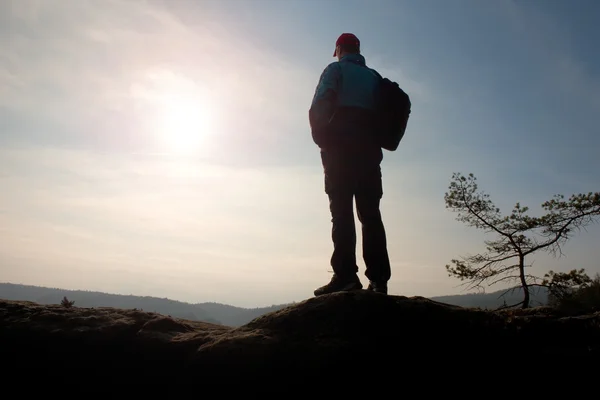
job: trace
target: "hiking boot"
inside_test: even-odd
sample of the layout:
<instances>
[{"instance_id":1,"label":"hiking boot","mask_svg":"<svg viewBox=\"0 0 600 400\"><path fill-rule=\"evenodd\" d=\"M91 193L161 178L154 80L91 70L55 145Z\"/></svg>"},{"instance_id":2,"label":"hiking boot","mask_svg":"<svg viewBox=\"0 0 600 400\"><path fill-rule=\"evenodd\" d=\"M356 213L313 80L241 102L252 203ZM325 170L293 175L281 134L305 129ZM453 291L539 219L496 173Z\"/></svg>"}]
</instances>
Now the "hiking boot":
<instances>
[{"instance_id":1,"label":"hiking boot","mask_svg":"<svg viewBox=\"0 0 600 400\"><path fill-rule=\"evenodd\" d=\"M363 287L357 275L351 275L348 277L341 277L338 275L334 274L330 282L314 291L314 296L319 296L336 292L345 291L361 290Z\"/></svg>"},{"instance_id":2,"label":"hiking boot","mask_svg":"<svg viewBox=\"0 0 600 400\"><path fill-rule=\"evenodd\" d=\"M387 282L369 281L369 285L367 290L379 293L386 294L387 294L388 290L387 286Z\"/></svg>"}]
</instances>

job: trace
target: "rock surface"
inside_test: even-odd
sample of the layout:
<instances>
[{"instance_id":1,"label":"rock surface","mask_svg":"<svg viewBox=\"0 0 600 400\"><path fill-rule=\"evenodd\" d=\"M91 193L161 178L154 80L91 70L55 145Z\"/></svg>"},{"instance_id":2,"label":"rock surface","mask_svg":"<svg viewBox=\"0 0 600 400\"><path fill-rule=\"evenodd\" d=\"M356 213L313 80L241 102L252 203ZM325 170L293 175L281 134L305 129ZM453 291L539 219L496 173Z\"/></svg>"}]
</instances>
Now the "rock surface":
<instances>
[{"instance_id":1,"label":"rock surface","mask_svg":"<svg viewBox=\"0 0 600 400\"><path fill-rule=\"evenodd\" d=\"M364 377L380 369L395 373L419 366L447 368L462 362L476 364L481 360L514 360L519 357L534 355L537 363L549 360L600 359L600 314L562 316L548 308L494 312L457 307L418 297L386 296L365 291L341 293L311 299L263 316L237 328L179 319L148 312L110 308L66 308L60 305L47 305L18 301L0 301L0 353L3 362L18 367L70 370L70 374L93 376L106 382L123 383L133 375L168 379L180 385L216 377L260 379L269 376L286 376L291 380L299 378L327 380L346 371L350 377Z\"/></svg>"}]
</instances>

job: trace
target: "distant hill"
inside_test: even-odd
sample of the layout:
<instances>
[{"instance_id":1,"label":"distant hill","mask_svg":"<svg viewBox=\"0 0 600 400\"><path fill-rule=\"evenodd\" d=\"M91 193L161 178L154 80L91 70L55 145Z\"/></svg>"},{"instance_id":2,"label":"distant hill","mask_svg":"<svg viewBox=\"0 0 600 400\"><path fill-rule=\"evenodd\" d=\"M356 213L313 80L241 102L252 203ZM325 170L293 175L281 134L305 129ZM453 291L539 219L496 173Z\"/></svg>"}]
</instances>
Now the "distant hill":
<instances>
[{"instance_id":1,"label":"distant hill","mask_svg":"<svg viewBox=\"0 0 600 400\"><path fill-rule=\"evenodd\" d=\"M79 307L112 307L124 309L136 309L194 321L201 321L235 327L241 326L267 313L281 309L292 304L282 304L259 308L244 308L213 302L193 304L169 299L146 296L125 295L79 290L71 290L6 283L0 283L0 299L23 301L31 301L41 304L59 304L65 296ZM431 297L432 300L464 307L476 307L486 309L494 309L503 305L503 299L498 298L502 292L456 295ZM532 301L532 305L542 305L546 303L546 292L537 290ZM507 304L513 304L519 302L522 298L520 289L505 297Z\"/></svg>"},{"instance_id":2,"label":"distant hill","mask_svg":"<svg viewBox=\"0 0 600 400\"><path fill-rule=\"evenodd\" d=\"M79 290L71 290L6 283L0 283L0 298L7 300L20 300L31 301L42 304L59 304L65 295L79 307L112 307L126 309L136 309L190 320L221 324L234 327L242 325L268 312L277 310L287 305L282 305L260 308L244 308L216 303L205 303L193 304L169 299L146 296L125 295Z\"/></svg>"},{"instance_id":3,"label":"distant hill","mask_svg":"<svg viewBox=\"0 0 600 400\"><path fill-rule=\"evenodd\" d=\"M195 305L201 308L220 321L225 325L234 327L243 325L253 320L258 317L270 312L279 310L294 303L289 304L273 305L269 307L255 308L244 308L213 302L207 302L205 303L199 303Z\"/></svg>"},{"instance_id":4,"label":"distant hill","mask_svg":"<svg viewBox=\"0 0 600 400\"><path fill-rule=\"evenodd\" d=\"M474 293L459 295L451 295L431 297L432 300L463 307L475 307L485 309L497 309L505 304L510 305L516 304L523 300L523 290L520 288L512 291L501 297L505 290L497 291L489 293ZM531 305L536 306L547 305L547 288L536 287L531 289Z\"/></svg>"}]
</instances>

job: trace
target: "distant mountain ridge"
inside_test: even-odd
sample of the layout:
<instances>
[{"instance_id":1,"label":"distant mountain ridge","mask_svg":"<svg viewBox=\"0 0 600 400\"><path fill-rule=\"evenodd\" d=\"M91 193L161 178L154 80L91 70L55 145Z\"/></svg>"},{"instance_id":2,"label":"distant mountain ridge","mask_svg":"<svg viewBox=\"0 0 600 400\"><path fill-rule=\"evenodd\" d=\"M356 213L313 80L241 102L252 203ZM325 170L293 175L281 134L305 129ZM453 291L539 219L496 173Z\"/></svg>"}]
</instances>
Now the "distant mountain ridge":
<instances>
[{"instance_id":1,"label":"distant mountain ridge","mask_svg":"<svg viewBox=\"0 0 600 400\"><path fill-rule=\"evenodd\" d=\"M72 290L7 283L0 283L0 298L8 300L20 300L31 301L41 304L59 304L65 295L69 300L74 301L76 306L85 307L112 307L126 309L135 309L153 312L194 321L201 321L231 326L240 326L266 313L280 309L287 305L275 305L270 307L254 308L244 308L210 302L194 304L163 298L147 296L126 295L80 290Z\"/></svg>"},{"instance_id":2,"label":"distant mountain ridge","mask_svg":"<svg viewBox=\"0 0 600 400\"><path fill-rule=\"evenodd\" d=\"M159 297L113 294L81 290L72 290L7 283L0 283L0 298L7 300L31 301L41 304L59 304L65 296L77 306L84 307L112 307L126 309L137 309L190 320L207 322L234 327L243 325L269 312L276 311L294 303L275 305L269 307L251 308L244 308L213 302L198 303L194 304ZM520 302L522 290L516 290L502 299L498 297L503 291L488 293L440 296L431 297L432 300L464 307L477 307L487 309L494 309L503 305L505 300L508 305ZM532 297L532 305L542 305L546 303L547 297L545 290L536 289Z\"/></svg>"},{"instance_id":3,"label":"distant mountain ridge","mask_svg":"<svg viewBox=\"0 0 600 400\"><path fill-rule=\"evenodd\" d=\"M504 297L500 297L506 290L501 290L488 293L471 293L459 295L448 295L431 297L431 299L439 302L466 307L476 307L490 310L498 308L504 305L513 305L523 301L523 290L519 288L507 293ZM541 306L547 304L548 296L547 289L543 287L532 287L530 293L531 298L530 302L531 306Z\"/></svg>"}]
</instances>

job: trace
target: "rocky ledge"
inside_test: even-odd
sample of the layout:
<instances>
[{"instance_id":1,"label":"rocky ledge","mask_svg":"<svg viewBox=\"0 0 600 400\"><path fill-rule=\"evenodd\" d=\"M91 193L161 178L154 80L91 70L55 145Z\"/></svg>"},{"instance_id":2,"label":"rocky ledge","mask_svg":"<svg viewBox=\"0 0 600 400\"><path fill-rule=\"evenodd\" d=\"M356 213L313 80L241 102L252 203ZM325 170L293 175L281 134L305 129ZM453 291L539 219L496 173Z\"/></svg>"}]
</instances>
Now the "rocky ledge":
<instances>
[{"instance_id":1,"label":"rocky ledge","mask_svg":"<svg viewBox=\"0 0 600 400\"><path fill-rule=\"evenodd\" d=\"M202 378L206 384L220 377L257 379L277 375L281 377L327 380L347 373L351 377L363 378L379 369L397 375L409 367L413 372L417 366L438 367L446 370L462 363L476 369L480 362L494 360L511 364L523 356L536 362L588 359L600 360L600 313L584 315L562 315L552 309L544 307L527 310L489 311L457 307L417 297L388 296L362 291L313 298L258 318L238 328L173 318L168 316L131 309L66 307L59 305L43 305L22 301L0 301L0 348L3 364L28 369L39 367L47 371L68 371L69 376L92 376L105 382L127 382L132 376L159 377L183 384Z\"/></svg>"}]
</instances>

